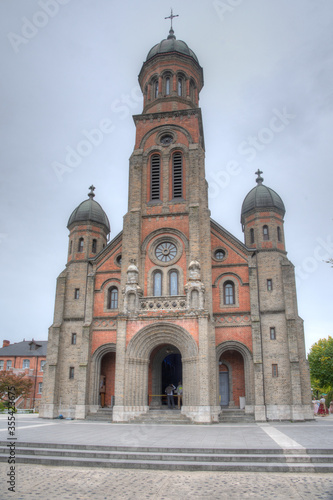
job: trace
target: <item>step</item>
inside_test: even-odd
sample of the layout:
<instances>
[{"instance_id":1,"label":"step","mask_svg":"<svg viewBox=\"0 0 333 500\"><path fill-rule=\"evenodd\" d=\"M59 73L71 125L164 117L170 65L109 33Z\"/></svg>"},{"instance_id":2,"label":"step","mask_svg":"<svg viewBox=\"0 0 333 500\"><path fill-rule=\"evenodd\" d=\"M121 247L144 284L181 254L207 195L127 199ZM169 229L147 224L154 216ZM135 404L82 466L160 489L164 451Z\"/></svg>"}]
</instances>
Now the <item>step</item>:
<instances>
[{"instance_id":1,"label":"step","mask_svg":"<svg viewBox=\"0 0 333 500\"><path fill-rule=\"evenodd\" d=\"M24 463L69 466L130 468L170 470L201 470L275 472L333 472L333 450L308 449L310 450L298 449L285 450L275 449L256 450L242 449L219 449L213 448L201 449L183 448L143 447L76 445L69 445L37 443L17 443L16 450L16 463ZM8 451L7 442L0 442L0 461L8 461Z\"/></svg>"},{"instance_id":2,"label":"step","mask_svg":"<svg viewBox=\"0 0 333 500\"><path fill-rule=\"evenodd\" d=\"M179 460L175 461L153 460L138 460L96 459L77 457L76 458L64 456L60 457L46 456L37 457L33 455L16 456L16 463L37 464L59 466L66 466L116 468L143 469L165 470L202 471L227 471L258 472L277 472L318 473L333 473L333 464L327 464L299 463L288 464L284 463L250 462L199 462L201 461L192 462ZM1 460L4 458L0 455Z\"/></svg>"}]
</instances>

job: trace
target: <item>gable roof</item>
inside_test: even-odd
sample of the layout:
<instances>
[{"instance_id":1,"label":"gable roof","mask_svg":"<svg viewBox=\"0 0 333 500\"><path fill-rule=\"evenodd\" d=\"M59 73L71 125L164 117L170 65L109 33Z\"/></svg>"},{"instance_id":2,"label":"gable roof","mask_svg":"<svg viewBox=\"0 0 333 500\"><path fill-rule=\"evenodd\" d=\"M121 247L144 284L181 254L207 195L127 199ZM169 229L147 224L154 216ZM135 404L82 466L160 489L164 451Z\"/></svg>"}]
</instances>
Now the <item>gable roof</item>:
<instances>
[{"instance_id":1,"label":"gable roof","mask_svg":"<svg viewBox=\"0 0 333 500\"><path fill-rule=\"evenodd\" d=\"M31 340L29 341L24 341L8 345L8 346L0 348L0 357L10 356L33 357L42 356L46 356L47 348L47 341L39 341Z\"/></svg>"}]
</instances>

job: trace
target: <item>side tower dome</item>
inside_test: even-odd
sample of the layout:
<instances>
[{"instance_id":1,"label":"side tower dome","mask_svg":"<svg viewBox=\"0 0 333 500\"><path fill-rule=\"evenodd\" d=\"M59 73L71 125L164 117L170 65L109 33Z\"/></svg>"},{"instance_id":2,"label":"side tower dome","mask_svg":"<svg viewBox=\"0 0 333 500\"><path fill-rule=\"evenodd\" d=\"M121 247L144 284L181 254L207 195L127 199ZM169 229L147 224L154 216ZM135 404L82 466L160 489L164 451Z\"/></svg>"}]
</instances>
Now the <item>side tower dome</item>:
<instances>
[{"instance_id":1,"label":"side tower dome","mask_svg":"<svg viewBox=\"0 0 333 500\"><path fill-rule=\"evenodd\" d=\"M283 202L280 196L272 189L263 184L262 172L259 169L256 173L258 177L256 178L257 186L250 191L245 198L242 205L241 218L242 229L245 234L245 244L249 247L255 247L259 249L277 249L285 251L283 228L283 218L286 210Z\"/></svg>"},{"instance_id":2,"label":"side tower dome","mask_svg":"<svg viewBox=\"0 0 333 500\"><path fill-rule=\"evenodd\" d=\"M67 227L70 231L69 240L68 263L72 260L83 260L94 257L98 253L106 246L108 236L110 232L110 224L106 214L100 205L92 198L96 197L94 193L95 187L90 185L88 196L88 200L83 201L72 213L68 221Z\"/></svg>"}]
</instances>

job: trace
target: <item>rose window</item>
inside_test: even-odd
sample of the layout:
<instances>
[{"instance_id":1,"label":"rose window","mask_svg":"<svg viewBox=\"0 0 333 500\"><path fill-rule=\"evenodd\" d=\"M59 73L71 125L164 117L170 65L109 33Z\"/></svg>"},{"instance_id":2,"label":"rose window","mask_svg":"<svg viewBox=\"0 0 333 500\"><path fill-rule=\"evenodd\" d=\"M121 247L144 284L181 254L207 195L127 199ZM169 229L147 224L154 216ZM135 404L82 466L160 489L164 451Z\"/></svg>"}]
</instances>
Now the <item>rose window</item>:
<instances>
[{"instance_id":1,"label":"rose window","mask_svg":"<svg viewBox=\"0 0 333 500\"><path fill-rule=\"evenodd\" d=\"M173 243L169 242L163 242L156 247L155 254L158 260L162 262L168 262L172 260L176 257L177 252L177 248Z\"/></svg>"}]
</instances>

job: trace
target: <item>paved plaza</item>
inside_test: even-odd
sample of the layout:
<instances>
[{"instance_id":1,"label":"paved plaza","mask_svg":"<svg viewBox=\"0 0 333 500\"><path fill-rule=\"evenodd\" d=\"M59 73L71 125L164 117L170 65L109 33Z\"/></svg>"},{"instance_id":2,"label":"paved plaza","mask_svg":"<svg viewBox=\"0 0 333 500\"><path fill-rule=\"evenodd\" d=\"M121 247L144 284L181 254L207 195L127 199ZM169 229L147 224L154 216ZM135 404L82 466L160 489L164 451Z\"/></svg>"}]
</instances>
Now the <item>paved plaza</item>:
<instances>
[{"instance_id":1,"label":"paved plaza","mask_svg":"<svg viewBox=\"0 0 333 500\"><path fill-rule=\"evenodd\" d=\"M205 472L164 471L67 467L58 467L23 464L16 464L16 480L15 493L8 492L7 479L9 464L3 461L0 465L0 498L18 500L45 498L50 499L134 499L221 499L260 499L265 498L288 499L333 499L333 474L293 473ZM287 422L279 423L195 425L137 425L79 421L42 420L33 415L17 415L17 442L84 444L114 446L219 448L262 449L333 449L333 416L318 418L314 422L295 423ZM7 419L3 414L0 418L0 441L8 438Z\"/></svg>"}]
</instances>

